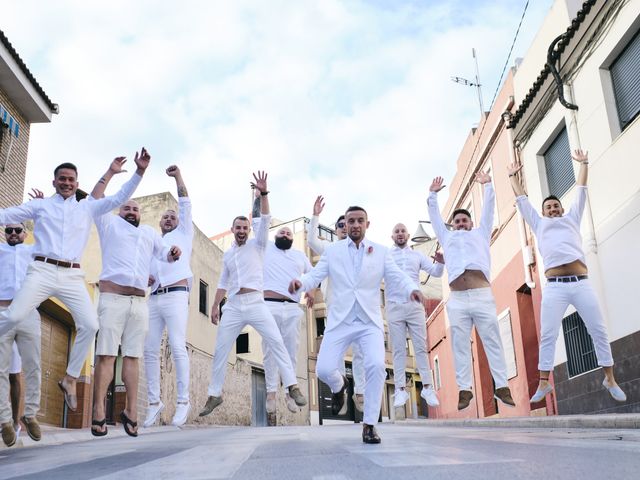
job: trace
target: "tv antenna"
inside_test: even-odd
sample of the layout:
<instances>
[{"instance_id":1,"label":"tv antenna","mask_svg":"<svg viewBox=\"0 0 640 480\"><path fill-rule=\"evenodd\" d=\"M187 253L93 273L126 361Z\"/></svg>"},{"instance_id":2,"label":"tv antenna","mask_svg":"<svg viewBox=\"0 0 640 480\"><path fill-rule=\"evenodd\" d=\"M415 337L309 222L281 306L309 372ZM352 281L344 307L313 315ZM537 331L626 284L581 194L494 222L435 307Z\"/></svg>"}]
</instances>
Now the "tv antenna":
<instances>
[{"instance_id":1,"label":"tv antenna","mask_svg":"<svg viewBox=\"0 0 640 480\"><path fill-rule=\"evenodd\" d=\"M472 55L474 59L475 67L475 80L473 81L460 77L456 76L452 76L451 79L453 82L461 84L467 86L475 87L477 91L479 106L481 114L481 118L484 114L484 108L482 96L481 85L479 77L479 71L477 57L476 53L475 48L472 48Z\"/></svg>"}]
</instances>

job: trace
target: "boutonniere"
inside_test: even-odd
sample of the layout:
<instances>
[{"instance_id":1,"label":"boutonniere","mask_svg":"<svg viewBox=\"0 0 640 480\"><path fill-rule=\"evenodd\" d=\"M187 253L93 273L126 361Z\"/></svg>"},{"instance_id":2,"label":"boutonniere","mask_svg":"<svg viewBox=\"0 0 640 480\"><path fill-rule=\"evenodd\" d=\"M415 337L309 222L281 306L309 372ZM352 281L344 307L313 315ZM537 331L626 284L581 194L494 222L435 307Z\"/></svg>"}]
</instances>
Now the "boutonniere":
<instances>
[{"instance_id":1,"label":"boutonniere","mask_svg":"<svg viewBox=\"0 0 640 480\"><path fill-rule=\"evenodd\" d=\"M371 246L370 245L367 249L367 254L371 254L373 251L373 247Z\"/></svg>"}]
</instances>

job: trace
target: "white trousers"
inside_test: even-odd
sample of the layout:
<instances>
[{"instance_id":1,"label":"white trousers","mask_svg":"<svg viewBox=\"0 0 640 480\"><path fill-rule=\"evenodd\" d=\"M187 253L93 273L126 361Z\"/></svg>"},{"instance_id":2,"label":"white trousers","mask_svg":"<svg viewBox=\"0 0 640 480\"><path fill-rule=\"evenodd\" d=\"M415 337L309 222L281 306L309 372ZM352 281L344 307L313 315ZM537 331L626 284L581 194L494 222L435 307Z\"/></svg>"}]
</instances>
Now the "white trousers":
<instances>
[{"instance_id":1,"label":"white trousers","mask_svg":"<svg viewBox=\"0 0 640 480\"><path fill-rule=\"evenodd\" d=\"M268 345L279 369L285 387L297 384L297 377L275 321L263 298L262 292L254 292L245 294L237 294L230 298L223 307L221 319L218 329L214 357L213 355L211 380L208 390L208 396L221 396L226 372L227 359L236 339L246 325L251 325Z\"/></svg>"},{"instance_id":2,"label":"white trousers","mask_svg":"<svg viewBox=\"0 0 640 480\"><path fill-rule=\"evenodd\" d=\"M276 323L289 356L294 373L297 367L297 354L299 346L299 337L301 321L304 317L304 311L298 303L284 302L275 302L265 301L267 306ZM262 343L264 358L265 380L267 392L276 392L279 385L279 375L277 362L274 354L268 342L267 342L263 336Z\"/></svg>"},{"instance_id":3,"label":"white trousers","mask_svg":"<svg viewBox=\"0 0 640 480\"><path fill-rule=\"evenodd\" d=\"M496 312L495 302L490 287L451 292L446 306L450 322L457 384L460 390L471 390L473 382L472 377L470 334L474 324L479 335L486 353L496 389L508 386L506 365Z\"/></svg>"},{"instance_id":4,"label":"white trousers","mask_svg":"<svg viewBox=\"0 0 640 480\"><path fill-rule=\"evenodd\" d=\"M34 261L29 266L23 283L8 309L0 315L0 337L23 322L44 300L50 297L56 297L60 300L69 308L76 327L76 335L70 354L66 373L75 378L79 377L81 371L88 353L94 341L98 328L97 311L92 303L84 280L85 274L81 269L71 268L64 268L38 261Z\"/></svg>"},{"instance_id":5,"label":"white trousers","mask_svg":"<svg viewBox=\"0 0 640 480\"><path fill-rule=\"evenodd\" d=\"M387 303L386 308L386 313L393 350L394 380L396 390L406 387L405 377L407 337L408 330L414 347L416 361L423 385L426 386L432 383L432 377L426 344L426 318L424 306L417 302L409 302L405 303Z\"/></svg>"},{"instance_id":6,"label":"white trousers","mask_svg":"<svg viewBox=\"0 0 640 480\"><path fill-rule=\"evenodd\" d=\"M384 336L382 329L370 321L362 321L356 318L342 322L330 330L325 332L317 359L316 374L319 379L329 386L332 392L337 393L343 386L343 379L341 371L344 355L350 344L355 343L364 353L365 388L364 393L364 409L363 422L374 426L378 421L382 400L385 376L385 359Z\"/></svg>"},{"instance_id":7,"label":"white trousers","mask_svg":"<svg viewBox=\"0 0 640 480\"><path fill-rule=\"evenodd\" d=\"M151 295L148 302L149 312L149 325L144 346L144 357L148 399L148 403L158 403L160 399L160 348L163 334L166 326L170 348L176 370L177 402L184 403L189 401L189 388L190 372L189 359L186 347L186 333L188 320L189 292L177 291L158 295Z\"/></svg>"},{"instance_id":8,"label":"white trousers","mask_svg":"<svg viewBox=\"0 0 640 480\"><path fill-rule=\"evenodd\" d=\"M352 374L354 382L354 394L364 394L365 384L365 375L363 355L357 344L353 343L351 344L352 356ZM346 366L343 362L340 370L341 374L346 376Z\"/></svg>"},{"instance_id":9,"label":"white trousers","mask_svg":"<svg viewBox=\"0 0 640 480\"><path fill-rule=\"evenodd\" d=\"M9 371L9 374L17 374L21 373L22 369L22 362L17 345L15 339L12 346L12 352Z\"/></svg>"},{"instance_id":10,"label":"white trousers","mask_svg":"<svg viewBox=\"0 0 640 480\"><path fill-rule=\"evenodd\" d=\"M573 305L583 320L589 334L593 341L596 355L600 366L610 366L614 364L606 328L597 299L597 297L590 280L586 279L578 282L556 283L550 282L545 286L542 298L541 315L541 334L539 354L539 363L538 367L540 371L552 371L554 366L555 346L564 315L569 305Z\"/></svg>"},{"instance_id":11,"label":"white trousers","mask_svg":"<svg viewBox=\"0 0 640 480\"><path fill-rule=\"evenodd\" d=\"M10 367L14 344L16 344L22 360L23 375L25 387L25 398L24 415L28 417L35 417L40 407L41 385L41 333L40 316L36 310L32 310L25 320L21 321L18 325L0 337L0 423L6 423L11 421L12 415L10 400L10 386L9 379ZM0 307L0 311L6 311L6 307Z\"/></svg>"}]
</instances>

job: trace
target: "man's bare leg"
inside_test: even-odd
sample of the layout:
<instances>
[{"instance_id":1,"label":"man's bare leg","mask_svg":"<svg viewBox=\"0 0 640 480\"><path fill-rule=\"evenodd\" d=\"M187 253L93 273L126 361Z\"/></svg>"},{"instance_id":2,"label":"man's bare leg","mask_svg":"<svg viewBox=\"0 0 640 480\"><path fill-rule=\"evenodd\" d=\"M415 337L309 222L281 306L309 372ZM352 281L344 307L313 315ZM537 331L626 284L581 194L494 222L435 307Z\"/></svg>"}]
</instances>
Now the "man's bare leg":
<instances>
[{"instance_id":1,"label":"man's bare leg","mask_svg":"<svg viewBox=\"0 0 640 480\"><path fill-rule=\"evenodd\" d=\"M135 422L138 419L137 404L139 377L139 359L134 357L123 357L122 378L126 388L126 404L125 413L128 418ZM137 428L130 427L131 431L137 432Z\"/></svg>"},{"instance_id":2,"label":"man's bare leg","mask_svg":"<svg viewBox=\"0 0 640 480\"><path fill-rule=\"evenodd\" d=\"M101 421L106 417L105 406L105 399L108 388L113 378L113 370L116 356L97 356L95 371L94 382L93 420ZM106 424L102 426L92 426L91 428L98 432L104 432L107 428Z\"/></svg>"},{"instance_id":3,"label":"man's bare leg","mask_svg":"<svg viewBox=\"0 0 640 480\"><path fill-rule=\"evenodd\" d=\"M11 404L12 414L14 425L19 425L20 411L21 389L20 373L15 374L9 374L10 392L10 398Z\"/></svg>"}]
</instances>

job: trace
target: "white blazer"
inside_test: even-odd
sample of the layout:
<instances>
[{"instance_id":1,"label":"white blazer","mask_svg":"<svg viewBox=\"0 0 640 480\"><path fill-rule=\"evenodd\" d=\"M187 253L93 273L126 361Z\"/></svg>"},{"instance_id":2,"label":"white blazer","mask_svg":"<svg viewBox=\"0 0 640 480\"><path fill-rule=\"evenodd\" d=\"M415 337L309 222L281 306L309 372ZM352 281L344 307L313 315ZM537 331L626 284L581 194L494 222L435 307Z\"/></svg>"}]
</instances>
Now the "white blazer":
<instances>
[{"instance_id":1,"label":"white blazer","mask_svg":"<svg viewBox=\"0 0 640 480\"><path fill-rule=\"evenodd\" d=\"M380 291L382 280L393 281L402 287L406 294L408 301L412 291L417 290L416 286L404 272L399 269L389 249L382 245L369 241L365 238L361 244L361 248L365 248L360 274L356 277L352 261L348 249L349 239L342 240L327 246L318 264L310 271L301 277L302 287L306 292L317 287L327 276L331 285L331 300L328 305L327 331L334 328L348 317L356 301L371 321L383 330L383 323L381 311L381 295Z\"/></svg>"}]
</instances>

